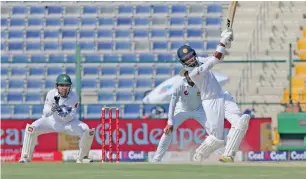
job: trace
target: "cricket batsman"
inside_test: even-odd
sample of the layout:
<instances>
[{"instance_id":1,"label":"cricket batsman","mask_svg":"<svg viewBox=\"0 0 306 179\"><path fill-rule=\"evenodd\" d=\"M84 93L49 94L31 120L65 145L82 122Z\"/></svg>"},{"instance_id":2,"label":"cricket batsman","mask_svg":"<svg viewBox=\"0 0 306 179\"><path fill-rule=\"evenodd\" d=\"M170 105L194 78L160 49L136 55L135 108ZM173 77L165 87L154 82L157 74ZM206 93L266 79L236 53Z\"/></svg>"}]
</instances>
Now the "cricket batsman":
<instances>
[{"instance_id":1,"label":"cricket batsman","mask_svg":"<svg viewBox=\"0 0 306 179\"><path fill-rule=\"evenodd\" d=\"M233 37L233 31L227 29L222 32L220 42L212 56L205 58L197 56L195 50L186 45L183 46L178 49L177 54L180 61L185 68L181 70L180 75L185 77L190 82L192 81L201 93L202 104L206 117L206 123L205 123L208 136L200 146L196 150L196 152L193 158L196 162L209 157L210 154L224 145L223 133L224 127L224 120L225 118L230 122L232 126L227 137L227 141L225 146L225 150L222 156L220 156L219 161L224 162L233 162L234 157L247 130L250 118L248 114L242 114L238 106L234 101L232 96L228 92L224 92L213 74L210 70L213 66L221 62L224 56L225 48L230 48Z\"/></svg>"},{"instance_id":2,"label":"cricket batsman","mask_svg":"<svg viewBox=\"0 0 306 179\"><path fill-rule=\"evenodd\" d=\"M89 163L93 161L88 158L88 155L91 147L94 135L94 129L89 129L88 125L78 120L76 117L79 101L79 96L70 89L72 84L71 79L67 74L61 74L57 77L56 82L55 89L50 90L47 94L44 106L43 113L42 117L37 120L31 124L26 125L21 156L19 162L24 163L31 162L35 146L37 143L37 138L39 135L54 132L63 132L69 135L75 136L79 136L79 146L80 150L77 157L77 163Z\"/></svg>"},{"instance_id":3,"label":"cricket batsman","mask_svg":"<svg viewBox=\"0 0 306 179\"><path fill-rule=\"evenodd\" d=\"M192 117L196 119L204 128L205 119L205 115L202 106L201 102L200 93L198 89L192 81L188 81L184 76L175 87L172 94L169 106L168 119L166 127L164 128L164 132L161 138L156 152L153 158L153 162L161 162L162 158L168 149L169 145L170 145L173 134L173 130L175 130L184 120L184 119Z\"/></svg>"}]
</instances>

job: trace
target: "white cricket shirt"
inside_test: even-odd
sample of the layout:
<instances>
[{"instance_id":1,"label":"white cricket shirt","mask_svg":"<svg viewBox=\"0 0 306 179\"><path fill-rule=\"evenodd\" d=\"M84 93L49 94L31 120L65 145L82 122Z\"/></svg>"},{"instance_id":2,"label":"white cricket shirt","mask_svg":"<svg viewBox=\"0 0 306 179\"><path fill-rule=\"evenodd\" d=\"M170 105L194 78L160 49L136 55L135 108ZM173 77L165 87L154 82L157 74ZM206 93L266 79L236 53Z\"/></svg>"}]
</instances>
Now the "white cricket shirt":
<instances>
[{"instance_id":1,"label":"white cricket shirt","mask_svg":"<svg viewBox=\"0 0 306 179\"><path fill-rule=\"evenodd\" d=\"M188 72L191 79L195 84L201 93L201 99L204 100L217 98L222 92L222 89L220 85L214 75L210 70L214 65L221 62L222 61L213 56L211 56L206 58L202 57L197 57L197 59L200 63L202 65L198 66L200 67L188 68Z\"/></svg>"},{"instance_id":2,"label":"white cricket shirt","mask_svg":"<svg viewBox=\"0 0 306 179\"><path fill-rule=\"evenodd\" d=\"M183 77L181 81L179 81L179 85L177 85L172 94L171 99L169 106L168 119L168 123L169 125L173 125L173 116L181 112L185 112L197 110L201 104L200 92L199 92L198 88L194 85L193 87L188 84L186 79L184 78Z\"/></svg>"},{"instance_id":3,"label":"white cricket shirt","mask_svg":"<svg viewBox=\"0 0 306 179\"><path fill-rule=\"evenodd\" d=\"M76 118L76 114L78 106L79 100L79 98L77 94L71 91L69 93L66 99L61 97L60 96L59 105L63 105L64 104L65 106L72 107L72 109L70 113L65 117L61 117L56 113L58 112L52 112L51 109L54 102L55 104L55 100L54 97L59 95L58 90L56 89L51 89L47 94L44 106L43 113L43 117L48 117L52 115L53 118L56 119L68 122Z\"/></svg>"}]
</instances>

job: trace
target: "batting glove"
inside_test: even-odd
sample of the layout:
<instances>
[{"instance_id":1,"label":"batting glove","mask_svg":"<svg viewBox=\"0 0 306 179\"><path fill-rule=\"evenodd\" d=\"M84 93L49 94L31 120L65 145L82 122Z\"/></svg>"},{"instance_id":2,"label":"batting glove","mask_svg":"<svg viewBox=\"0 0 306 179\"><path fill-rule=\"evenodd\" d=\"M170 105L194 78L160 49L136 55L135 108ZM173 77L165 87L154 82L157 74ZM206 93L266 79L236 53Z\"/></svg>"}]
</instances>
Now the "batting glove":
<instances>
[{"instance_id":1,"label":"batting glove","mask_svg":"<svg viewBox=\"0 0 306 179\"><path fill-rule=\"evenodd\" d=\"M225 29L227 30L225 30L221 33L221 37L220 42L225 45L226 48L230 48L231 47L231 43L234 39L233 32L232 30Z\"/></svg>"}]
</instances>

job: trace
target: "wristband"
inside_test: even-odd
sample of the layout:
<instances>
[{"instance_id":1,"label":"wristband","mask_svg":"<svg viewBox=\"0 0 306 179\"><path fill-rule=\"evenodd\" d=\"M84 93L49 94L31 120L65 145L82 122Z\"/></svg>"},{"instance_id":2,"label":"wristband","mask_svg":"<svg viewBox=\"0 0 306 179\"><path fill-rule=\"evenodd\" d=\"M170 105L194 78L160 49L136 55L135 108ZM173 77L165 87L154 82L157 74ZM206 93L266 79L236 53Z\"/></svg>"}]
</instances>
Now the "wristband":
<instances>
[{"instance_id":1,"label":"wristband","mask_svg":"<svg viewBox=\"0 0 306 179\"><path fill-rule=\"evenodd\" d=\"M225 52L225 47L218 45L216 49L217 52L224 54Z\"/></svg>"},{"instance_id":2,"label":"wristband","mask_svg":"<svg viewBox=\"0 0 306 179\"><path fill-rule=\"evenodd\" d=\"M173 125L173 124L172 120L168 120L167 123L169 125Z\"/></svg>"}]
</instances>

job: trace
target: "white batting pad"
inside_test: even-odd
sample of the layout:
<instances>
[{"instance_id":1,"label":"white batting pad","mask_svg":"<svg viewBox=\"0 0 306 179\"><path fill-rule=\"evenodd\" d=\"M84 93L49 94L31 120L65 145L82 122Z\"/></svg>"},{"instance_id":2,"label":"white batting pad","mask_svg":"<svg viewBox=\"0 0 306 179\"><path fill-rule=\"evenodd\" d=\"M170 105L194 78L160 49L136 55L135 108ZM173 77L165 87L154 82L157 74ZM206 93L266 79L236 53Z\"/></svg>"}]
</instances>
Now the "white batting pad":
<instances>
[{"instance_id":1,"label":"white batting pad","mask_svg":"<svg viewBox=\"0 0 306 179\"><path fill-rule=\"evenodd\" d=\"M88 132L84 132L79 142L80 149L78 157L77 161L78 160L82 161L86 155L88 157L91 146L93 141L95 129L93 128L94 129L90 129Z\"/></svg>"},{"instance_id":2,"label":"white batting pad","mask_svg":"<svg viewBox=\"0 0 306 179\"><path fill-rule=\"evenodd\" d=\"M200 146L196 149L196 154L194 155L198 155L198 154L202 155L203 159L204 159L208 158L210 154L224 145L224 140L220 140L215 137L216 136L210 135L209 135Z\"/></svg>"},{"instance_id":3,"label":"white batting pad","mask_svg":"<svg viewBox=\"0 0 306 179\"><path fill-rule=\"evenodd\" d=\"M227 137L227 141L225 149L223 156L227 156L234 157L237 151L238 150L242 140L245 135L248 128L250 117L251 116L247 114L243 114L237 123L236 124L232 126Z\"/></svg>"},{"instance_id":4,"label":"white batting pad","mask_svg":"<svg viewBox=\"0 0 306 179\"><path fill-rule=\"evenodd\" d=\"M22 151L21 156L21 160L27 160L25 161L30 162L32 159L34 148L37 143L37 136L38 136L35 132L35 128L28 124L26 126L24 137Z\"/></svg>"}]
</instances>

